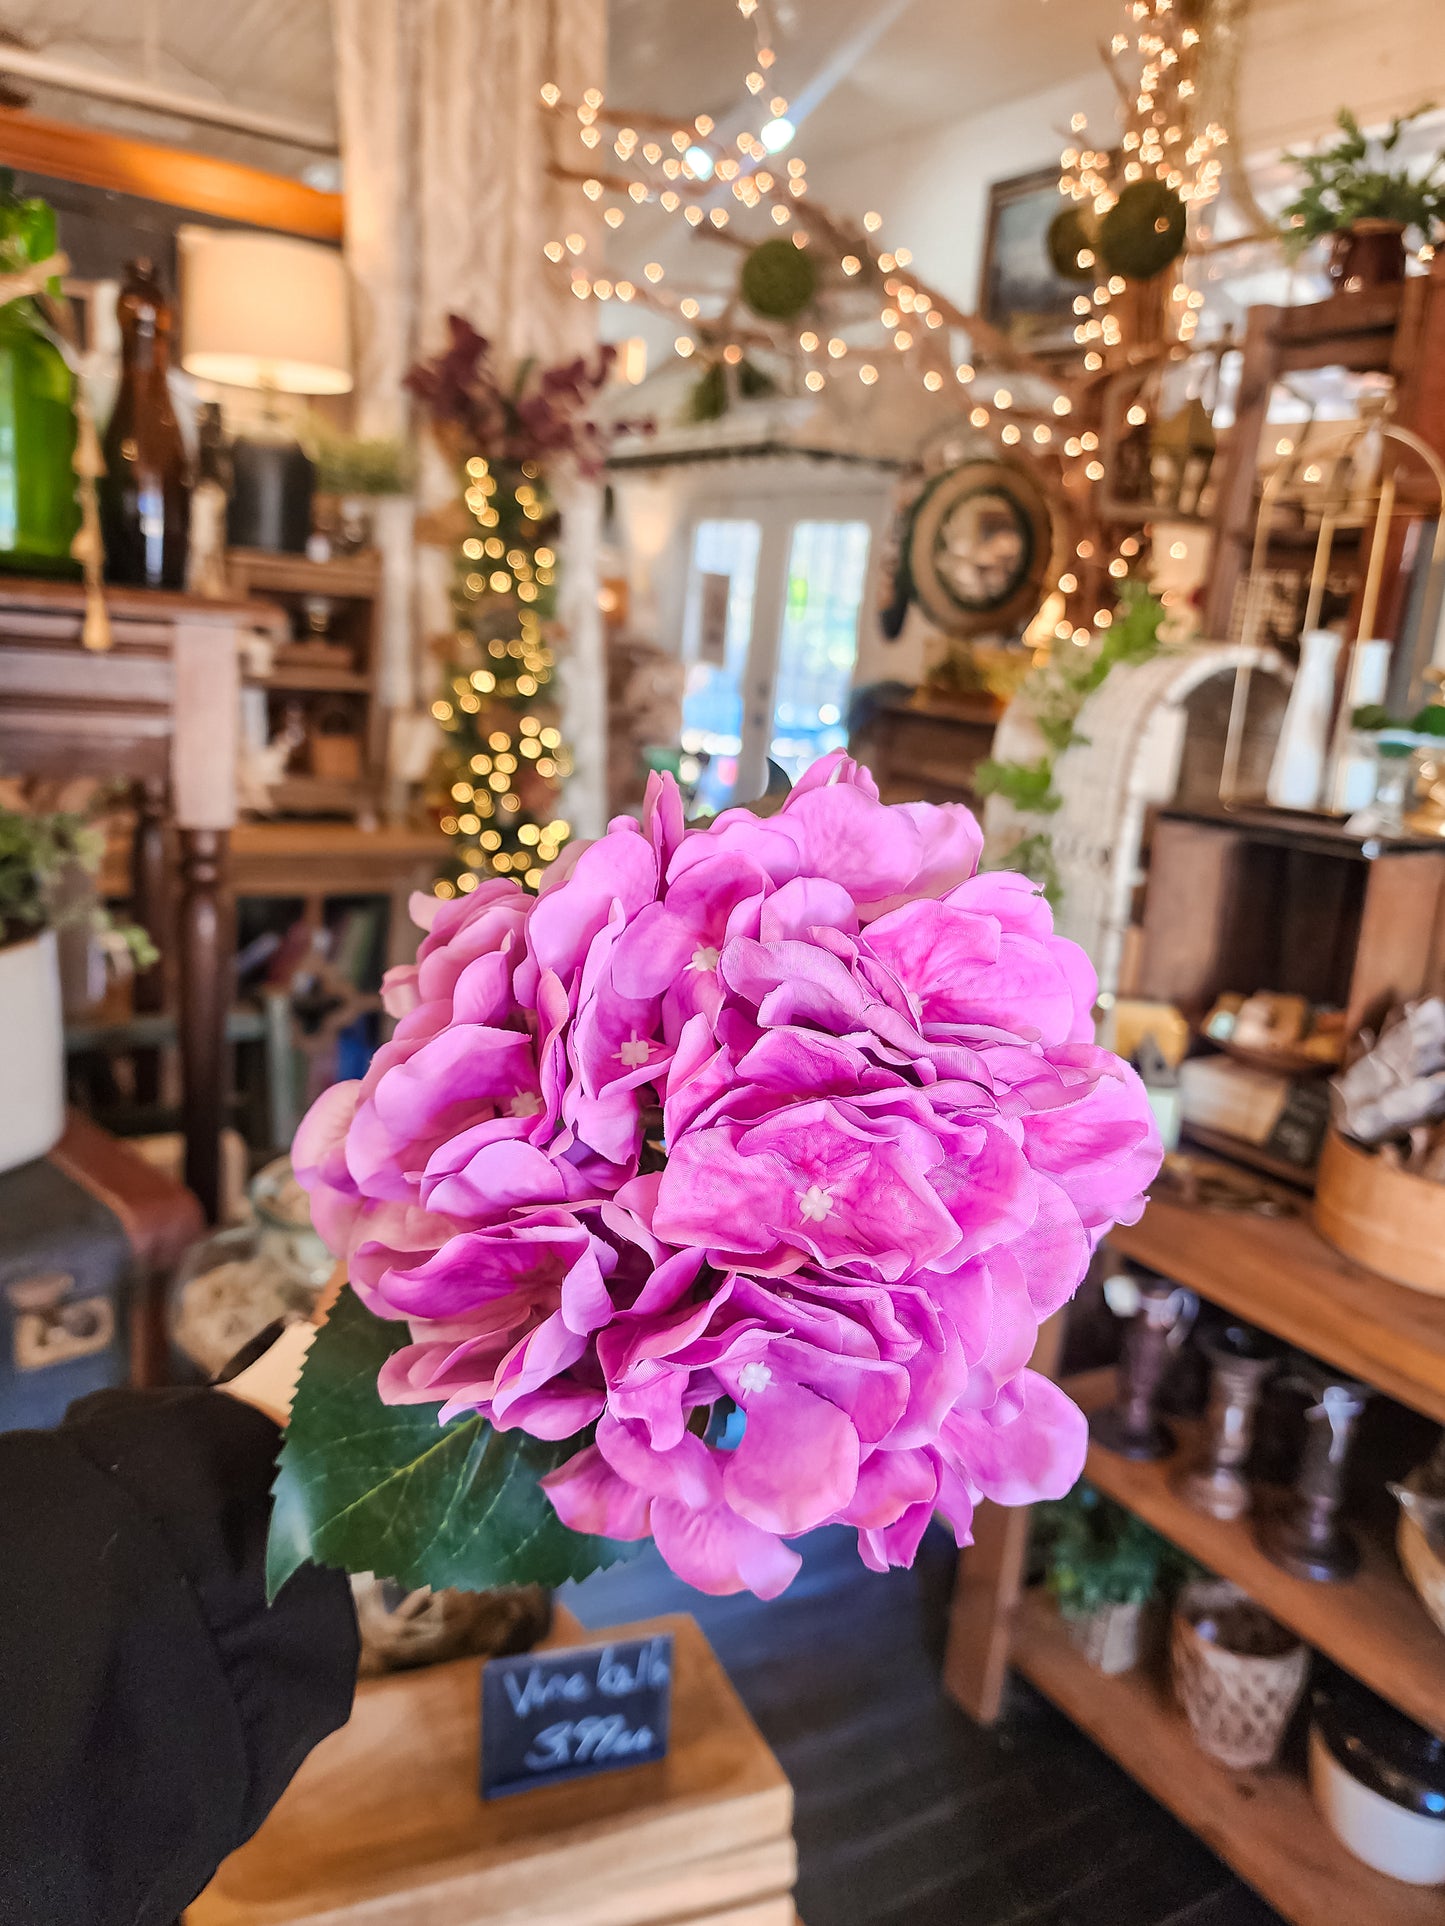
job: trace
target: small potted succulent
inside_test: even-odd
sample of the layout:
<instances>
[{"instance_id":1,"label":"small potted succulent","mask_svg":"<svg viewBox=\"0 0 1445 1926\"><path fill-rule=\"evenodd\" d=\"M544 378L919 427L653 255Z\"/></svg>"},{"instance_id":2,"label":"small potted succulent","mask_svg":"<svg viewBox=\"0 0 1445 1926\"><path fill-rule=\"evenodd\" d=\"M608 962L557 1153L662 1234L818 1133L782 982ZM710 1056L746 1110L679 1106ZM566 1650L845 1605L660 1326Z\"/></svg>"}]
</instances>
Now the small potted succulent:
<instances>
[{"instance_id":1,"label":"small potted succulent","mask_svg":"<svg viewBox=\"0 0 1445 1926\"><path fill-rule=\"evenodd\" d=\"M0 1007L4 1012L6 1041L5 1074L0 1080L0 1172L44 1155L58 1141L64 1126L64 1034L58 930L86 924L92 932L110 931L109 921L94 902L93 879L104 850L103 833L84 815L71 812L32 815L0 806ZM126 947L136 968L149 967L157 955L145 932L134 928L114 932L113 940Z\"/></svg>"},{"instance_id":2,"label":"small potted succulent","mask_svg":"<svg viewBox=\"0 0 1445 1926\"><path fill-rule=\"evenodd\" d=\"M1408 115L1396 117L1382 136L1367 136L1350 110L1342 108L1336 116L1341 138L1314 154L1289 153L1284 158L1300 169L1304 178L1298 194L1282 211L1285 250L1294 258L1315 240L1331 237L1330 273L1339 292L1355 292L1396 282L1404 276L1406 235L1413 231L1427 243L1445 216L1445 152L1437 153L1423 170L1390 163L1406 126L1429 109L1424 105Z\"/></svg>"},{"instance_id":3,"label":"small potted succulent","mask_svg":"<svg viewBox=\"0 0 1445 1926\"><path fill-rule=\"evenodd\" d=\"M1036 1521L1045 1559L1045 1583L1081 1652L1092 1665L1109 1676L1126 1672L1138 1664L1144 1644L1147 1611L1180 1562L1180 1554L1144 1522L1085 1483L1080 1483L1064 1498L1036 1506Z\"/></svg>"}]
</instances>

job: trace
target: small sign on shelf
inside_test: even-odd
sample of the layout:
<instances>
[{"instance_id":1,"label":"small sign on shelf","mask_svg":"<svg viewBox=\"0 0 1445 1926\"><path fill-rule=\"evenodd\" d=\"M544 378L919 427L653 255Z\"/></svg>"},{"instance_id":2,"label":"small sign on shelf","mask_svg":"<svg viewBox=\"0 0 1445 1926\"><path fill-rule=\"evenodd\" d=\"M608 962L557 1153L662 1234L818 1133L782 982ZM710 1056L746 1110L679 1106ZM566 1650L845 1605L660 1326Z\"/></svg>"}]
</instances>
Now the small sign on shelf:
<instances>
[{"instance_id":1,"label":"small sign on shelf","mask_svg":"<svg viewBox=\"0 0 1445 1926\"><path fill-rule=\"evenodd\" d=\"M487 1799L662 1759L667 1753L673 1670L673 1636L669 1633L643 1639L615 1641L491 1660L482 1670L481 1795Z\"/></svg>"}]
</instances>

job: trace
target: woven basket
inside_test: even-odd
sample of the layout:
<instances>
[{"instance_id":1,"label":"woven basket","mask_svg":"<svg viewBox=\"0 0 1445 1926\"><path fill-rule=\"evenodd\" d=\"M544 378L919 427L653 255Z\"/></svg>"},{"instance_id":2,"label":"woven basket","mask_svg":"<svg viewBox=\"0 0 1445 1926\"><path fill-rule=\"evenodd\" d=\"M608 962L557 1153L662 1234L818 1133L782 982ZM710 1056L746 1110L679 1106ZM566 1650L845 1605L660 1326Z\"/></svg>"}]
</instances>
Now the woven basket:
<instances>
[{"instance_id":1,"label":"woven basket","mask_svg":"<svg viewBox=\"0 0 1445 1926\"><path fill-rule=\"evenodd\" d=\"M1310 1655L1307 1647L1296 1642L1279 1654L1257 1655L1230 1649L1205 1635L1200 1626L1225 1611L1247 1615L1274 1639L1289 1636L1239 1589L1226 1581L1206 1580L1183 1588L1171 1624L1171 1666L1175 1692L1201 1750L1230 1769L1253 1769L1271 1765L1305 1685Z\"/></svg>"},{"instance_id":2,"label":"woven basket","mask_svg":"<svg viewBox=\"0 0 1445 1926\"><path fill-rule=\"evenodd\" d=\"M1418 1522L1407 1511L1402 1510L1397 1523L1396 1546L1402 1567L1430 1617L1441 1631L1445 1633L1445 1563Z\"/></svg>"}]
</instances>

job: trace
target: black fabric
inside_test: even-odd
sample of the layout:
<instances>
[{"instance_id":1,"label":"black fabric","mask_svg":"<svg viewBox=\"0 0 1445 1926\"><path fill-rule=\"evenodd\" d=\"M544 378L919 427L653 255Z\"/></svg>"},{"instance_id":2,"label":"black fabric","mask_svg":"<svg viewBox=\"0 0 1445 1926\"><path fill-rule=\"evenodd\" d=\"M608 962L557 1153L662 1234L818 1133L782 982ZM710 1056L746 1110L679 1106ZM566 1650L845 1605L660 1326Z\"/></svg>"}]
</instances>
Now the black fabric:
<instances>
[{"instance_id":1,"label":"black fabric","mask_svg":"<svg viewBox=\"0 0 1445 1926\"><path fill-rule=\"evenodd\" d=\"M206 1883L222 1858L255 1830L312 1746L349 1716L357 1658L357 1627L345 1576L307 1566L295 1575L271 1609L264 1604L263 1572L269 1489L280 1435L265 1415L217 1391L101 1392L73 1408L58 1431L0 1434L0 1922L5 1926L168 1926Z\"/></svg>"}]
</instances>

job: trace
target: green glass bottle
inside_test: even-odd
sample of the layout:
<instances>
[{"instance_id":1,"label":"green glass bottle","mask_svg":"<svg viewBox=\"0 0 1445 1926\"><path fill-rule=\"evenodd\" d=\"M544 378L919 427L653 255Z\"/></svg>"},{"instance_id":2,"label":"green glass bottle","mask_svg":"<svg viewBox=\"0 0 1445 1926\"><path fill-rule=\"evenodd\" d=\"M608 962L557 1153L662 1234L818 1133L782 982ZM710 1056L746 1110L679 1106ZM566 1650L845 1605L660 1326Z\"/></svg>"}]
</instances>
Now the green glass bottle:
<instances>
[{"instance_id":1,"label":"green glass bottle","mask_svg":"<svg viewBox=\"0 0 1445 1926\"><path fill-rule=\"evenodd\" d=\"M73 376L46 328L40 308L32 297L0 304L0 570L25 573L74 576L80 572L69 551L80 522L73 460L76 437ZM0 171L0 272L11 273L48 258L56 249L55 214L45 201L17 197L12 174Z\"/></svg>"}]
</instances>

